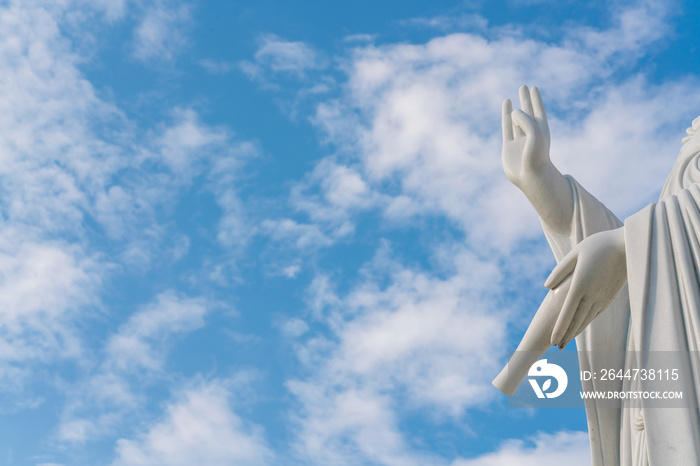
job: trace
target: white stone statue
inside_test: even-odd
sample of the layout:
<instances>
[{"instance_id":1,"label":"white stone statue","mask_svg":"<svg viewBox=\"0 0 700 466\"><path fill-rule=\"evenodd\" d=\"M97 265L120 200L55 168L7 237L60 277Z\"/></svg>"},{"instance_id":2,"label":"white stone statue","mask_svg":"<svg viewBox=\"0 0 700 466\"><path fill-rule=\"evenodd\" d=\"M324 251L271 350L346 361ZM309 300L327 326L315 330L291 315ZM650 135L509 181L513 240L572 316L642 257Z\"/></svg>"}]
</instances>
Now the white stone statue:
<instances>
[{"instance_id":1,"label":"white stone statue","mask_svg":"<svg viewBox=\"0 0 700 466\"><path fill-rule=\"evenodd\" d=\"M696 403L700 384L700 366L691 352L700 350L700 130L700 117L694 120L658 202L647 206L622 222L573 178L561 174L549 158L550 135L542 98L537 88L522 86L520 90L521 110L513 110L509 99L503 103L503 143L502 160L505 174L525 194L540 216L544 232L558 263L544 285L551 289L537 312L518 349L533 355L531 359L511 364L493 381L496 387L511 396L529 368L550 345L565 346L575 337L581 366L589 365L590 351L607 351L618 360L608 362L613 367L625 367L625 353L653 351L681 351L684 376L689 382L684 394ZM603 407L597 401L586 400L586 409L593 465L700 465L700 415L696 408L645 408L645 401L618 402L615 408ZM583 381L584 390L596 390L597 380ZM634 389L644 389L644 381L633 381Z\"/></svg>"}]
</instances>

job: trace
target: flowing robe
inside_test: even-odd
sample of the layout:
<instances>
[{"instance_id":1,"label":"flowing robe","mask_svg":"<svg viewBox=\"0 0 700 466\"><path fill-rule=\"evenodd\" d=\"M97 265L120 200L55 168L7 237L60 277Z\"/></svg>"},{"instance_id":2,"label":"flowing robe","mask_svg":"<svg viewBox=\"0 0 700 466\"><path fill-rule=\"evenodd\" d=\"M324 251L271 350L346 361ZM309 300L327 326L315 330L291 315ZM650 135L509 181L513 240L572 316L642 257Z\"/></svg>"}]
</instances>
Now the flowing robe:
<instances>
[{"instance_id":1,"label":"flowing robe","mask_svg":"<svg viewBox=\"0 0 700 466\"><path fill-rule=\"evenodd\" d=\"M625 352L658 351L678 351L685 355L682 369L691 384L683 391L696 407L700 385L700 368L689 351L700 351L700 186L700 154L696 153L684 157L682 152L665 184L659 202L648 206L626 219L624 226L628 282L618 296L576 339L581 369L592 368L591 351L606 351L614 358L607 367L625 367ZM593 466L623 465L632 466L700 465L700 417L697 408L645 408L645 400L620 402L613 408L608 400L605 407L595 400L585 400ZM594 233L623 226L619 219L572 178L567 176L572 190L574 203L570 236L551 232L543 222L545 234L558 263L578 243ZM597 381L582 381L584 390L596 390ZM644 382L635 381L634 389L644 389ZM624 389L620 380L616 389Z\"/></svg>"}]
</instances>

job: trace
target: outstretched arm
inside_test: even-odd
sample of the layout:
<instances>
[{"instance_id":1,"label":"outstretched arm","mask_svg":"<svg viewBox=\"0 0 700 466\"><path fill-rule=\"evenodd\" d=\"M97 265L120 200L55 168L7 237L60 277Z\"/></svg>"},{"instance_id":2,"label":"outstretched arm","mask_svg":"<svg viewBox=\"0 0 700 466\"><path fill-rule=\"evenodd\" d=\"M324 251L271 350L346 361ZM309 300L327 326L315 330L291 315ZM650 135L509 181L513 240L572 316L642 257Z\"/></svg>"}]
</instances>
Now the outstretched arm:
<instances>
[{"instance_id":1,"label":"outstretched arm","mask_svg":"<svg viewBox=\"0 0 700 466\"><path fill-rule=\"evenodd\" d=\"M555 345L562 349L579 334L612 302L622 289L627 279L626 256L623 227L592 234L574 247L555 268L545 284L551 289L540 306L514 354L506 366L492 383L501 391L512 396L532 365L543 355L550 345Z\"/></svg>"},{"instance_id":2,"label":"outstretched arm","mask_svg":"<svg viewBox=\"0 0 700 466\"><path fill-rule=\"evenodd\" d=\"M502 126L503 132L503 140L502 161L504 170L509 180L524 193L543 221L552 231L566 235L570 232L573 209L573 198L569 182L552 163L549 157L550 135L544 105L538 89L534 86L531 90L523 84L519 92L522 110L513 110L511 101L507 98L503 104Z\"/></svg>"}]
</instances>

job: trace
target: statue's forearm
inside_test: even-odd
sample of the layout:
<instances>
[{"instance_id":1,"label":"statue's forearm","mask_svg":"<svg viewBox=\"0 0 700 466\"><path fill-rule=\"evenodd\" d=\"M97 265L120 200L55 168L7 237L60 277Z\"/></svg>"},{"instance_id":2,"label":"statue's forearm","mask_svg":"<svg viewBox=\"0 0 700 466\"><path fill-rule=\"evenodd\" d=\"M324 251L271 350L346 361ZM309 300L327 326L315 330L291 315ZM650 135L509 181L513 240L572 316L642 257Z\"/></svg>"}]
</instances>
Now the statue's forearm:
<instances>
[{"instance_id":1,"label":"statue's forearm","mask_svg":"<svg viewBox=\"0 0 700 466\"><path fill-rule=\"evenodd\" d=\"M533 206L544 223L554 232L566 235L570 233L573 210L573 195L569 182L551 162L525 175L518 185Z\"/></svg>"}]
</instances>

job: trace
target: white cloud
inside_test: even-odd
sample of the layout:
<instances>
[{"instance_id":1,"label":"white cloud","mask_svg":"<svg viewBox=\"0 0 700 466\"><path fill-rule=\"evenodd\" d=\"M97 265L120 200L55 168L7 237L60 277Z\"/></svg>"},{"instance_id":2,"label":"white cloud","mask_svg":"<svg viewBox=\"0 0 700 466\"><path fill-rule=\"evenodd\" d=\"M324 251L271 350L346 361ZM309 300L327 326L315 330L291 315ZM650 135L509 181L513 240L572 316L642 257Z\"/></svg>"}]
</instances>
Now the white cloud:
<instances>
[{"instance_id":1,"label":"white cloud","mask_svg":"<svg viewBox=\"0 0 700 466\"><path fill-rule=\"evenodd\" d=\"M174 235L174 243L172 248L170 252L172 257L172 261L175 262L186 256L189 251L190 245L190 241L189 237L181 233Z\"/></svg>"},{"instance_id":2,"label":"white cloud","mask_svg":"<svg viewBox=\"0 0 700 466\"><path fill-rule=\"evenodd\" d=\"M591 464L590 449L587 432L559 432L554 434L539 433L526 441L520 440L511 440L503 443L498 451L486 454L474 459L461 459L454 462L451 466L499 466L508 465L529 466L539 466L545 464L565 464L571 466L587 466Z\"/></svg>"},{"instance_id":3,"label":"white cloud","mask_svg":"<svg viewBox=\"0 0 700 466\"><path fill-rule=\"evenodd\" d=\"M663 7L649 2L618 11L609 30L572 29L559 44L535 41L511 30L492 30L490 40L475 34L451 34L425 43L359 47L353 50L348 66L349 81L341 98L320 103L314 120L344 157L342 164L336 154L321 161L311 176L294 188L295 202L323 232L338 220L318 214L327 211L339 215L354 209L380 208L390 222L417 215L444 215L469 236L472 244L507 252L521 239L540 236L539 222L521 194L508 183L500 168L500 104L503 98L515 95L522 82L540 86L549 110L554 162L587 183L596 175L590 189L604 200L617 199L612 205L626 215L650 198L650 186L661 185L665 171L669 171L678 150L677 137L687 125L689 109L700 105L700 94L696 80L681 80L654 87L638 76L622 82L610 78L614 72L633 62L646 45L662 37L665 28ZM333 173L341 173L342 166L357 181L347 184L333 183ZM629 165L630 153L634 153L633 170L620 171L620 167Z\"/></svg>"},{"instance_id":4,"label":"white cloud","mask_svg":"<svg viewBox=\"0 0 700 466\"><path fill-rule=\"evenodd\" d=\"M126 13L127 9L128 0L77 0L76 3L83 3L92 8L103 10L107 20L110 21L114 21L123 18Z\"/></svg>"},{"instance_id":5,"label":"white cloud","mask_svg":"<svg viewBox=\"0 0 700 466\"><path fill-rule=\"evenodd\" d=\"M346 42L371 42L375 40L377 35L373 34L352 34L347 36L343 37L343 41Z\"/></svg>"},{"instance_id":6,"label":"white cloud","mask_svg":"<svg viewBox=\"0 0 700 466\"><path fill-rule=\"evenodd\" d=\"M363 178L354 168L341 165L330 159L325 159L319 163L307 178L293 187L289 200L294 209L307 215L312 223L302 223L290 218L280 219L266 219L262 224L262 230L275 241L287 241L302 250L331 246L337 239L348 237L354 233L355 227L351 217L360 210L382 205L381 204L390 201L371 189ZM317 189L319 184L321 189Z\"/></svg>"},{"instance_id":7,"label":"white cloud","mask_svg":"<svg viewBox=\"0 0 700 466\"><path fill-rule=\"evenodd\" d=\"M81 443L109 432L122 422L124 416L143 404L143 389L157 379L163 377L167 353L176 337L196 330L204 326L204 318L211 306L205 299L184 297L172 291L166 291L155 297L152 302L131 316L107 341L102 359L96 368L95 372L72 388L62 422L58 430L58 439L72 443Z\"/></svg>"},{"instance_id":8,"label":"white cloud","mask_svg":"<svg viewBox=\"0 0 700 466\"><path fill-rule=\"evenodd\" d=\"M346 294L339 297L329 289L328 280L320 276L312 286L309 306L315 318L328 325L332 336L328 338L313 334L297 347L299 357L315 374L308 379L291 381L288 386L303 405L298 413L299 453L313 464L354 464L370 462L381 464L435 464L436 458L426 461L425 454L409 448L400 428L400 412L429 410L432 416L458 418L466 409L483 405L496 395L490 383L491 375L497 373L505 345L505 314L489 304L489 294L498 292L500 277L496 267L480 261L470 253L463 251L452 256L456 273L443 279L402 266L381 252L373 263L363 268L367 280ZM400 410L397 405L397 397L402 399ZM386 281L386 287L377 286Z\"/></svg>"},{"instance_id":9,"label":"white cloud","mask_svg":"<svg viewBox=\"0 0 700 466\"><path fill-rule=\"evenodd\" d=\"M82 356L83 346L76 322L83 319L85 311L98 305L97 292L101 285L101 274L97 263L84 255L80 249L60 242L51 243L45 242L40 243L24 240L20 236L8 234L7 229L2 236L0 248L0 355L0 378L3 392L13 392L22 397L22 389L36 364L51 364L61 359L77 359ZM23 403L16 402L17 407Z\"/></svg>"},{"instance_id":10,"label":"white cloud","mask_svg":"<svg viewBox=\"0 0 700 466\"><path fill-rule=\"evenodd\" d=\"M199 171L196 164L201 158L202 152L208 149L219 147L225 144L229 138L225 129L212 127L202 124L197 113L191 109L176 108L172 111L173 117L173 124L161 127L161 131L157 138L153 141L160 160L166 164L175 173L181 176L186 175L191 176Z\"/></svg>"},{"instance_id":11,"label":"white cloud","mask_svg":"<svg viewBox=\"0 0 700 466\"><path fill-rule=\"evenodd\" d=\"M284 335L290 338L297 338L302 335L308 331L310 327L306 322L301 319L297 318L293 318L288 320L287 320L280 325L280 329Z\"/></svg>"},{"instance_id":12,"label":"white cloud","mask_svg":"<svg viewBox=\"0 0 700 466\"><path fill-rule=\"evenodd\" d=\"M233 464L243 466L260 466L271 463L273 457L263 438L261 430L256 426L247 424L231 410L229 403L231 395L225 385L219 382L211 382L188 390L167 406L165 417L136 439L121 439L117 442L116 455L113 466L158 466L166 464L170 466L204 464L211 466L227 466Z\"/></svg>"},{"instance_id":13,"label":"white cloud","mask_svg":"<svg viewBox=\"0 0 700 466\"><path fill-rule=\"evenodd\" d=\"M100 186L119 164L114 147L94 134L100 125L107 121L119 124L120 114L110 105L97 98L94 89L81 75L76 67L77 57L70 52L70 43L60 35L59 26L49 12L39 7L14 7L0 11L2 30L0 37L0 67L5 77L0 85L0 106L3 116L0 120L0 147L2 151L2 187L0 208L4 217L13 222L19 222L51 232L70 230L75 231L89 202L85 191ZM86 115L92 118L86 121Z\"/></svg>"},{"instance_id":14,"label":"white cloud","mask_svg":"<svg viewBox=\"0 0 700 466\"><path fill-rule=\"evenodd\" d=\"M629 215L645 205L656 200L681 146L680 140L684 135L683 128L688 126L700 107L700 94L697 80L683 80L658 86L649 84L640 76L618 86L611 86L591 99L590 113L577 122L555 122L555 128L562 136L554 140L552 151L557 157L562 170L571 173L593 193L598 196L621 217Z\"/></svg>"},{"instance_id":15,"label":"white cloud","mask_svg":"<svg viewBox=\"0 0 700 466\"><path fill-rule=\"evenodd\" d=\"M99 294L104 277L112 270L111 264L89 247L84 224L85 215L91 208L91 195L101 188L119 164L114 146L99 137L99 128L106 122L122 123L122 117L113 106L100 100L92 86L82 76L76 67L79 57L74 54L57 21L67 6L37 2L12 2L0 9L0 68L3 78L0 83L0 271L2 277L0 289L3 356L0 363L4 390L14 390L20 396L32 396L22 390L38 366L81 357L84 351L78 325L101 306ZM12 404L18 406L23 403L14 399Z\"/></svg>"},{"instance_id":16,"label":"white cloud","mask_svg":"<svg viewBox=\"0 0 700 466\"><path fill-rule=\"evenodd\" d=\"M267 234L275 241L289 241L296 247L300 249L311 249L326 246L333 243L321 230L316 224L301 224L292 219L286 219L270 219L264 220L261 224L261 230Z\"/></svg>"},{"instance_id":17,"label":"white cloud","mask_svg":"<svg viewBox=\"0 0 700 466\"><path fill-rule=\"evenodd\" d=\"M226 74L232 70L234 66L232 63L225 61L219 61L211 59L203 59L198 62L208 73L215 75L222 75Z\"/></svg>"},{"instance_id":18,"label":"white cloud","mask_svg":"<svg viewBox=\"0 0 700 466\"><path fill-rule=\"evenodd\" d=\"M454 14L450 15L444 15L422 18L414 18L400 22L404 24L433 28L444 31L453 30L476 30L485 32L488 27L488 22L483 16L476 14Z\"/></svg>"},{"instance_id":19,"label":"white cloud","mask_svg":"<svg viewBox=\"0 0 700 466\"><path fill-rule=\"evenodd\" d=\"M191 109L173 109L173 124L156 126L150 134L134 131L134 126L118 108L98 97L98 93L79 71L78 65L83 58L74 49L74 44L61 34L64 21L77 21L74 2L14 3L0 11L0 67L3 71L0 128L0 147L2 155L0 174L0 213L5 220L3 228L13 228L25 238L40 241L62 235L84 248L88 246L91 237L84 229L86 215L96 220L111 239L132 241L124 257L145 257L145 262L152 253L145 244L159 239L163 229L156 225L155 209L164 203L171 202L179 186L191 180L182 173L196 172L205 153L224 146L227 135L219 128L206 127ZM147 172L144 165L154 163L168 173ZM77 2L81 13L91 11L81 2ZM87 15L82 21L95 20Z\"/></svg>"},{"instance_id":20,"label":"white cloud","mask_svg":"<svg viewBox=\"0 0 700 466\"><path fill-rule=\"evenodd\" d=\"M222 211L218 226L217 239L220 244L235 252L241 250L258 231L259 227L248 210L238 193L236 185L236 177L239 167L246 161L258 155L258 149L253 143L247 142L227 143L225 150L221 150L211 165L208 175L209 181L209 188L215 196L217 204Z\"/></svg>"},{"instance_id":21,"label":"white cloud","mask_svg":"<svg viewBox=\"0 0 700 466\"><path fill-rule=\"evenodd\" d=\"M3 310L1 318L3 322L2 327L7 331L18 330L26 326L50 326L50 322L61 317L69 309L89 304L99 282L99 276L89 269L96 267L87 259L82 259L78 250L59 243L54 244L44 243L40 244L18 241L17 237L4 237L3 242L3 250L0 254L0 280L3 284L0 288L0 305ZM37 320L32 325L28 325L27 319ZM49 344L52 339L48 339L44 344ZM45 345L38 345L37 350Z\"/></svg>"},{"instance_id":22,"label":"white cloud","mask_svg":"<svg viewBox=\"0 0 700 466\"><path fill-rule=\"evenodd\" d=\"M613 28L605 30L583 29L574 32L572 36L580 38L586 47L595 52L601 60L611 59L614 57L619 60L627 60L642 53L645 46L668 35L670 26L666 21L670 5L657 0L640 0L637 4L612 6L615 11Z\"/></svg>"},{"instance_id":23,"label":"white cloud","mask_svg":"<svg viewBox=\"0 0 700 466\"><path fill-rule=\"evenodd\" d=\"M323 320L328 314L330 309L335 309L339 307L341 303L341 299L336 294L331 281L327 275L319 274L313 280L309 286L307 292L307 306L310 310L314 318L318 320Z\"/></svg>"},{"instance_id":24,"label":"white cloud","mask_svg":"<svg viewBox=\"0 0 700 466\"><path fill-rule=\"evenodd\" d=\"M293 264L285 267L281 270L282 275L288 278L295 278L302 268L297 264Z\"/></svg>"},{"instance_id":25,"label":"white cloud","mask_svg":"<svg viewBox=\"0 0 700 466\"><path fill-rule=\"evenodd\" d=\"M119 19L125 15L125 2L91 2L77 1L6 1L0 9L0 271L0 380L3 394L2 411L36 407L41 401L31 393L38 380L66 393L66 405L57 430L58 440L78 443L98 437L123 422L134 409L145 405L144 389L155 379L164 379L168 352L174 338L202 327L209 303L170 292L157 295L116 332L105 331L110 336L103 352L89 344L101 335L86 335L86 329L94 330L95 319L123 315L125 309L108 307L101 299L104 285L117 275L146 270L156 259L182 256L188 247L186 236L173 234L173 225L162 214L179 200L196 176L202 175L224 212L220 230L228 246L249 234L240 218L245 216L243 207L229 208L236 194L232 181L239 158L254 151L248 143L230 143L231 135L219 127L206 125L192 109L174 108L169 122L145 126L129 119L117 106L102 97L110 92L94 87L79 69L89 58L69 31L98 30L93 21ZM137 56L143 59L170 59L181 44L181 27L189 20L185 7L165 11L166 3L146 3L145 16L136 34Z\"/></svg>"},{"instance_id":26,"label":"white cloud","mask_svg":"<svg viewBox=\"0 0 700 466\"><path fill-rule=\"evenodd\" d=\"M426 455L409 452L405 441L398 431L397 420L389 397L380 395L372 390L364 390L356 388L344 390L336 393L327 393L327 387L293 382L289 386L290 390L303 401L306 419L302 420L302 426L298 434L303 440L296 450L306 464L335 465L377 464L394 465L411 465L436 464L436 459Z\"/></svg>"},{"instance_id":27,"label":"white cloud","mask_svg":"<svg viewBox=\"0 0 700 466\"><path fill-rule=\"evenodd\" d=\"M310 71L322 69L326 67L325 61L314 48L304 42L298 41L288 41L273 34L267 34L260 39L260 44L254 56L254 61L241 61L238 66L249 78L257 81L267 88L277 89L276 77L291 77L304 80ZM305 93L314 92L306 89Z\"/></svg>"},{"instance_id":28,"label":"white cloud","mask_svg":"<svg viewBox=\"0 0 700 466\"><path fill-rule=\"evenodd\" d=\"M324 66L315 50L306 43L298 41L287 41L275 35L269 34L262 38L260 46L256 52L255 59L258 64L275 72L286 72L296 74L303 73L305 70L318 68Z\"/></svg>"},{"instance_id":29,"label":"white cloud","mask_svg":"<svg viewBox=\"0 0 700 466\"><path fill-rule=\"evenodd\" d=\"M234 141L231 133L224 128L205 124L195 110L187 108L175 108L170 111L171 120L159 124L149 132L147 142L123 148L133 153L127 160L131 162L119 172L116 182L95 193L94 214L110 238L130 242L121 259L141 270L148 270L154 255L163 251L162 245L167 241L173 241L172 252L183 251L183 236L173 234L158 222L158 210L163 207L172 207L197 176L205 175L208 190L212 192L222 212L219 222L217 237L220 243L228 248L241 249L255 232L255 226L247 220L248 213L236 191L236 173L244 162L257 154L257 149L253 144L243 141Z\"/></svg>"},{"instance_id":30,"label":"white cloud","mask_svg":"<svg viewBox=\"0 0 700 466\"><path fill-rule=\"evenodd\" d=\"M204 326L204 317L210 306L204 299L183 297L172 291L167 291L156 296L152 303L133 315L129 319L107 343L105 364L112 370L131 372L142 368L151 371L157 371L162 368L164 343L175 335L190 332Z\"/></svg>"},{"instance_id":31,"label":"white cloud","mask_svg":"<svg viewBox=\"0 0 700 466\"><path fill-rule=\"evenodd\" d=\"M172 5L166 1L156 1L153 5L147 6L144 12L139 24L134 33L134 57L144 62L155 59L168 61L173 59L182 48L187 45L187 39L184 33L184 29L191 19L190 8L186 4Z\"/></svg>"}]
</instances>

